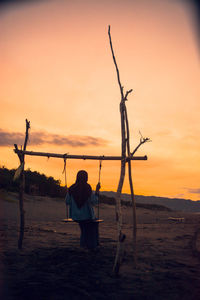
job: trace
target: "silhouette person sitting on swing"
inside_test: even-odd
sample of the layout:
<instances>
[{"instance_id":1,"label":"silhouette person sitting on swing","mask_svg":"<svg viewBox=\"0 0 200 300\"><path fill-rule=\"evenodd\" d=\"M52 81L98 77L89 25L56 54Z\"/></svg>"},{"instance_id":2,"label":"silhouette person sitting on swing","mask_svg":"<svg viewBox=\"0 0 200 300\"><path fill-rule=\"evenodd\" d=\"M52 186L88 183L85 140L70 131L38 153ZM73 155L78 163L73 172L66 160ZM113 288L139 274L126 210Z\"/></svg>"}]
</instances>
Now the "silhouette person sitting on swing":
<instances>
[{"instance_id":1,"label":"silhouette person sitting on swing","mask_svg":"<svg viewBox=\"0 0 200 300\"><path fill-rule=\"evenodd\" d=\"M71 218L79 224L81 233L80 238L80 246L86 248L91 249L95 249L99 244L98 222L95 222L95 215L94 211L93 206L98 203L98 199L100 187L100 183L97 184L95 193L92 193L91 186L87 183L88 179L88 174L85 170L80 170L77 174L76 181L68 190L66 197L66 205L69 205L69 217Z\"/></svg>"}]
</instances>

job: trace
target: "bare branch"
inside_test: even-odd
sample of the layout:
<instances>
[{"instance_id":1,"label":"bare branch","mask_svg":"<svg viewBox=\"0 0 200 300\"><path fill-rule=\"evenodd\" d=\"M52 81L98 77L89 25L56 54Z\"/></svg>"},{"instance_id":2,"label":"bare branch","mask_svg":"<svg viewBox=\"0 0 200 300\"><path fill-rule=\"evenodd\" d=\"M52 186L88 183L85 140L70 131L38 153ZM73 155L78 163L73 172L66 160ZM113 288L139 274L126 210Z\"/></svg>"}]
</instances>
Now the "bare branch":
<instances>
[{"instance_id":1,"label":"bare branch","mask_svg":"<svg viewBox=\"0 0 200 300\"><path fill-rule=\"evenodd\" d=\"M137 147L133 150L134 151L130 153L130 156L134 157L133 156L142 144L146 143L147 142L151 142L150 138L144 138L139 130L140 136L141 134L140 142Z\"/></svg>"},{"instance_id":2,"label":"bare branch","mask_svg":"<svg viewBox=\"0 0 200 300\"><path fill-rule=\"evenodd\" d=\"M125 95L124 99L126 102L128 94L132 92L134 90L131 89L127 91Z\"/></svg>"},{"instance_id":3,"label":"bare branch","mask_svg":"<svg viewBox=\"0 0 200 300\"><path fill-rule=\"evenodd\" d=\"M120 78L119 71L116 60L114 53L113 47L112 44L110 29L110 24L108 27L108 32L110 44L112 55L114 63L116 68L118 83L120 88L121 96L121 100L124 100L123 87L121 84Z\"/></svg>"}]
</instances>

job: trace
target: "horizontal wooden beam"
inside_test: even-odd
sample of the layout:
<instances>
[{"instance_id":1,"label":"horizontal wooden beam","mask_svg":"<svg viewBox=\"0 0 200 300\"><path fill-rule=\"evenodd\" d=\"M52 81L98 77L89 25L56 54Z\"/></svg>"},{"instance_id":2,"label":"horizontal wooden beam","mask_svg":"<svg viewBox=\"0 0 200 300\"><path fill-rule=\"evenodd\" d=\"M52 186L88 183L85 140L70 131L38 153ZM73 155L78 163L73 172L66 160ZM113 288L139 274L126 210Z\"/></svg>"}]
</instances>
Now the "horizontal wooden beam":
<instances>
[{"instance_id":1,"label":"horizontal wooden beam","mask_svg":"<svg viewBox=\"0 0 200 300\"><path fill-rule=\"evenodd\" d=\"M120 156L107 156L101 155L103 156L84 155L78 155L64 154L50 153L40 152L30 151L26 151L15 149L13 151L19 155L21 154L33 156L42 156L50 158L50 157L67 159L71 159L96 160L122 160L122 157ZM132 156L130 157L126 157L126 160L147 160L147 156Z\"/></svg>"}]
</instances>

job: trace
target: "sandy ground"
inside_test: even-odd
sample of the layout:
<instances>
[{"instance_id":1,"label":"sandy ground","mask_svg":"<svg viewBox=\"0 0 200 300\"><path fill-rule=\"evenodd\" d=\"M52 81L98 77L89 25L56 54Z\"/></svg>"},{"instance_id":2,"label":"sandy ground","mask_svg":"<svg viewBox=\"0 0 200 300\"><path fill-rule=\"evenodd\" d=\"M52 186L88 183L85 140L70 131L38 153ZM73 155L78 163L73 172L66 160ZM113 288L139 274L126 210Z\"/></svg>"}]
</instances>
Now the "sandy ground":
<instances>
[{"instance_id":1,"label":"sandy ground","mask_svg":"<svg viewBox=\"0 0 200 300\"><path fill-rule=\"evenodd\" d=\"M26 196L25 206L26 214L26 227L23 246L23 250L19 251L17 248L19 223L18 202L16 194L0 191L0 269L0 277L1 299L39 299L43 300L78 299L135 299L164 299L168 300L189 299L200 299L200 265L199 252L195 251L194 245L200 250L199 240L194 244L195 232L200 228L200 214L175 212L156 211L139 208L137 212L138 229L137 236L137 267L133 268L132 239L132 213L131 208L123 207L123 231L126 235L125 246L125 255L118 278L112 274L112 269L116 248L116 239L115 206L101 204L100 214L104 222L100 224L100 248L95 252L79 249L79 226L75 223L63 223L62 221L65 217L65 208L64 201L39 197ZM168 217L185 217L184 222L171 222Z\"/></svg>"}]
</instances>

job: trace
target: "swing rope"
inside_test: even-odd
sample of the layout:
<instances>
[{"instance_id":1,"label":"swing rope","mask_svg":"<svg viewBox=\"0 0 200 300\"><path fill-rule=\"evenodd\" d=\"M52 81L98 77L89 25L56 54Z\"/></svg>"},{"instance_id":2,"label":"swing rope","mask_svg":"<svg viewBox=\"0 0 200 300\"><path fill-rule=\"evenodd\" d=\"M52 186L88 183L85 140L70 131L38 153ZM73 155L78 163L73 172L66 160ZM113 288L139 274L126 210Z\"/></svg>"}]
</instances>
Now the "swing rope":
<instances>
[{"instance_id":1,"label":"swing rope","mask_svg":"<svg viewBox=\"0 0 200 300\"><path fill-rule=\"evenodd\" d=\"M66 168L66 158L64 158L64 167L62 173L63 174L64 172L65 184L66 190L67 188L67 181Z\"/></svg>"},{"instance_id":2,"label":"swing rope","mask_svg":"<svg viewBox=\"0 0 200 300\"><path fill-rule=\"evenodd\" d=\"M62 174L64 173L65 184L66 192L68 188L67 187L67 181L66 166L66 158L64 158L64 166ZM66 217L68 220L69 216L69 208L67 204L66 206Z\"/></svg>"},{"instance_id":3,"label":"swing rope","mask_svg":"<svg viewBox=\"0 0 200 300\"><path fill-rule=\"evenodd\" d=\"M101 174L102 164L102 160L99 160L99 173L98 184L100 185ZM99 221L99 214L100 208L99 193L98 195L98 210L97 215Z\"/></svg>"}]
</instances>

